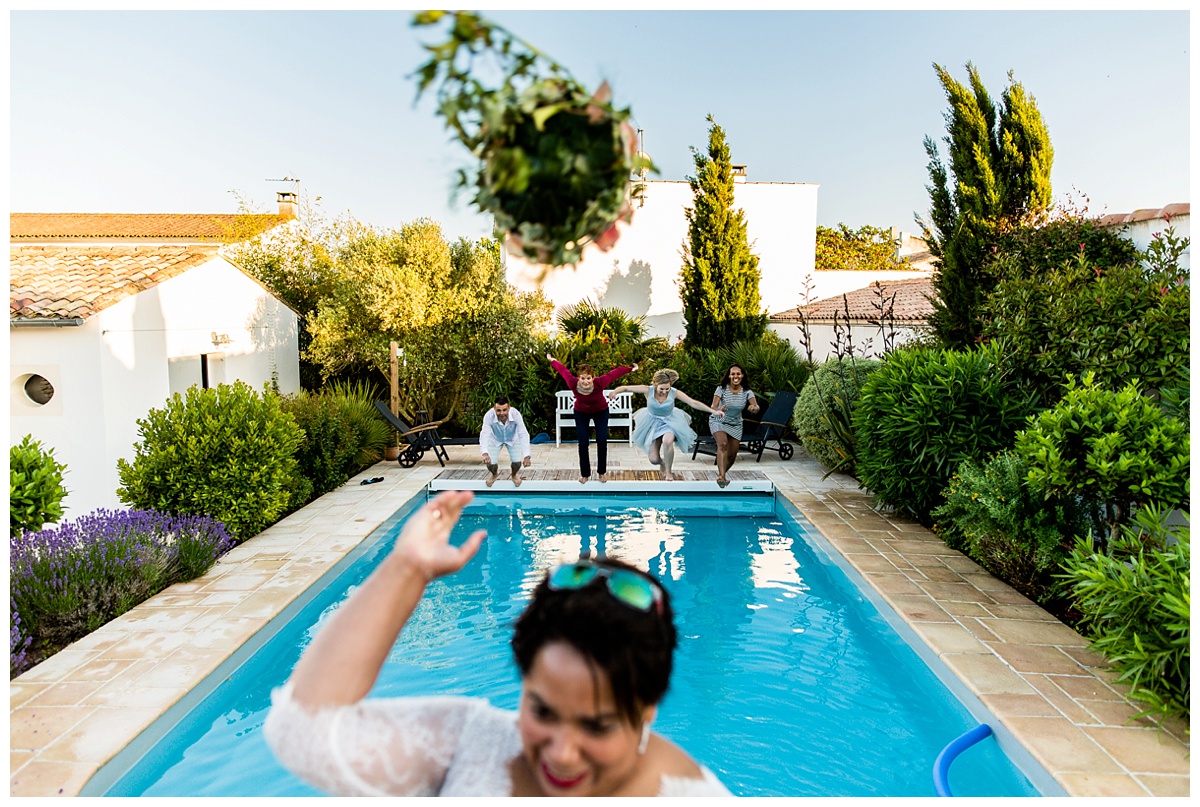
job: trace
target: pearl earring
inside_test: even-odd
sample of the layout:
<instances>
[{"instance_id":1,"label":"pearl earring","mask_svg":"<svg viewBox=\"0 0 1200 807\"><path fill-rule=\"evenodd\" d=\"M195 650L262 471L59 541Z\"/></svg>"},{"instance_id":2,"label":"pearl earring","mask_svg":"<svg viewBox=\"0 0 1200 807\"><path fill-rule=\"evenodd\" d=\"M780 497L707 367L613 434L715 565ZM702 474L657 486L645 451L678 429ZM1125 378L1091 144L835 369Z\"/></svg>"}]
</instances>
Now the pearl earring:
<instances>
[{"instance_id":1,"label":"pearl earring","mask_svg":"<svg viewBox=\"0 0 1200 807\"><path fill-rule=\"evenodd\" d=\"M642 733L637 751L639 755L644 755L650 739L650 725L648 722L643 724Z\"/></svg>"}]
</instances>

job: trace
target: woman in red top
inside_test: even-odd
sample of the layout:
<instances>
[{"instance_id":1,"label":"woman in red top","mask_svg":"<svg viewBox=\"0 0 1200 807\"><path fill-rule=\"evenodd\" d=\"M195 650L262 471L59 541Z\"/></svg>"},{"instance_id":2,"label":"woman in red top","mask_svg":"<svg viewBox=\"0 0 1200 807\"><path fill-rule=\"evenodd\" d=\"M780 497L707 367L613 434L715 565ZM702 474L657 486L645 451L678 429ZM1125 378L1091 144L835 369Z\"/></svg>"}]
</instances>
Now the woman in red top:
<instances>
[{"instance_id":1,"label":"woman in red top","mask_svg":"<svg viewBox=\"0 0 1200 807\"><path fill-rule=\"evenodd\" d=\"M580 365L578 378L547 352L546 357L575 394L574 403L574 417L578 438L580 474L580 483L586 483L591 473L589 453L589 438L590 426L594 423L596 431L598 477L600 482L606 482L606 470L609 406L608 401L602 392L612 383L623 376L638 369L636 362L632 367L620 366L599 377L595 376L594 371L588 364Z\"/></svg>"}]
</instances>

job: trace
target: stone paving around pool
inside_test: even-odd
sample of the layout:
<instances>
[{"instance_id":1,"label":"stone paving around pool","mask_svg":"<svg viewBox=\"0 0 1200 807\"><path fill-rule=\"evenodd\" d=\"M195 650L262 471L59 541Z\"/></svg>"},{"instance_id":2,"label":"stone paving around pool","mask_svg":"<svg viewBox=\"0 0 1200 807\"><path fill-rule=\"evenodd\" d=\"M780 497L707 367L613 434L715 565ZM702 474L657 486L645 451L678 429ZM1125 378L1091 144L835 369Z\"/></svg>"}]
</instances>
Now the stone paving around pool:
<instances>
[{"instance_id":1,"label":"stone paving around pool","mask_svg":"<svg viewBox=\"0 0 1200 807\"><path fill-rule=\"evenodd\" d=\"M875 510L853 480L838 474L824 481L820 465L800 449L791 461L766 452L758 464L744 453L730 475L731 482L769 479L808 519L996 718L1071 796L1186 796L1190 794L1189 735L1184 721L1130 720L1137 710L1123 701L1113 673L1076 633L918 525ZM75 795L97 770L443 470L429 454L410 470L383 462L231 551L202 578L173 586L10 682L10 796ZM679 457L675 466L686 478L679 482L655 481L644 457L622 442L609 444L610 477L650 489L717 489L711 459ZM576 446L534 445L531 477L556 486L575 478ZM478 446L451 446L448 469L466 479L480 479ZM383 475L384 482L361 486L360 479ZM493 490L513 489L503 474ZM602 486L594 480L575 489L594 491Z\"/></svg>"}]
</instances>

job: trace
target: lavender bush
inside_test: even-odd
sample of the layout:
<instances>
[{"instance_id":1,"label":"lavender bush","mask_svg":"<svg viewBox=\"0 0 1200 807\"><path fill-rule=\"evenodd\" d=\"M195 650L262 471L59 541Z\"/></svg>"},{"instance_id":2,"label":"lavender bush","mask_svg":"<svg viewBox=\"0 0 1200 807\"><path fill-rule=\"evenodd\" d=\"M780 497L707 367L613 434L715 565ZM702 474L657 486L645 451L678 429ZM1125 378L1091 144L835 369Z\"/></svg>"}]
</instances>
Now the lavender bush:
<instances>
[{"instance_id":1,"label":"lavender bush","mask_svg":"<svg viewBox=\"0 0 1200 807\"><path fill-rule=\"evenodd\" d=\"M29 666L28 649L32 639L21 632L21 619L10 596L11 621L10 626L10 676L16 676Z\"/></svg>"},{"instance_id":2,"label":"lavender bush","mask_svg":"<svg viewBox=\"0 0 1200 807\"><path fill-rule=\"evenodd\" d=\"M193 579L208 570L234 544L221 523L206 516L176 516L151 510L111 511L102 509L63 525L10 540L10 591L15 623L32 642L28 662L37 662L92 631L175 582ZM15 646L10 638L10 671L16 672Z\"/></svg>"}]
</instances>

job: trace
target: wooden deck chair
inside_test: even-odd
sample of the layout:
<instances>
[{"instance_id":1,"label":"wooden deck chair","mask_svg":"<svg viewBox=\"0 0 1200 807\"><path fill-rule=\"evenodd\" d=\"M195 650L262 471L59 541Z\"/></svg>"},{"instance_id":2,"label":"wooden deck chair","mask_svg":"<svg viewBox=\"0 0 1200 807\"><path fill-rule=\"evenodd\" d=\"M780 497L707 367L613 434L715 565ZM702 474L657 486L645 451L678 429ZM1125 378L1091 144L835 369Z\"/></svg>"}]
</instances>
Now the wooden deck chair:
<instances>
[{"instance_id":1,"label":"wooden deck chair","mask_svg":"<svg viewBox=\"0 0 1200 807\"><path fill-rule=\"evenodd\" d=\"M406 468L411 467L422 458L426 450L432 450L439 463L444 467L449 457L436 428L447 420L445 419L412 427L401 418L393 413L383 401L376 401L375 406L380 413L408 444L400 454L398 460L400 466Z\"/></svg>"},{"instance_id":2,"label":"wooden deck chair","mask_svg":"<svg viewBox=\"0 0 1200 807\"><path fill-rule=\"evenodd\" d=\"M747 450L756 455L756 461L760 461L764 450L776 451L782 460L788 460L793 456L794 448L790 443L784 442L783 437L789 426L798 396L793 391L776 391L768 407L762 414L756 430L744 430L742 441L746 446Z\"/></svg>"}]
</instances>

